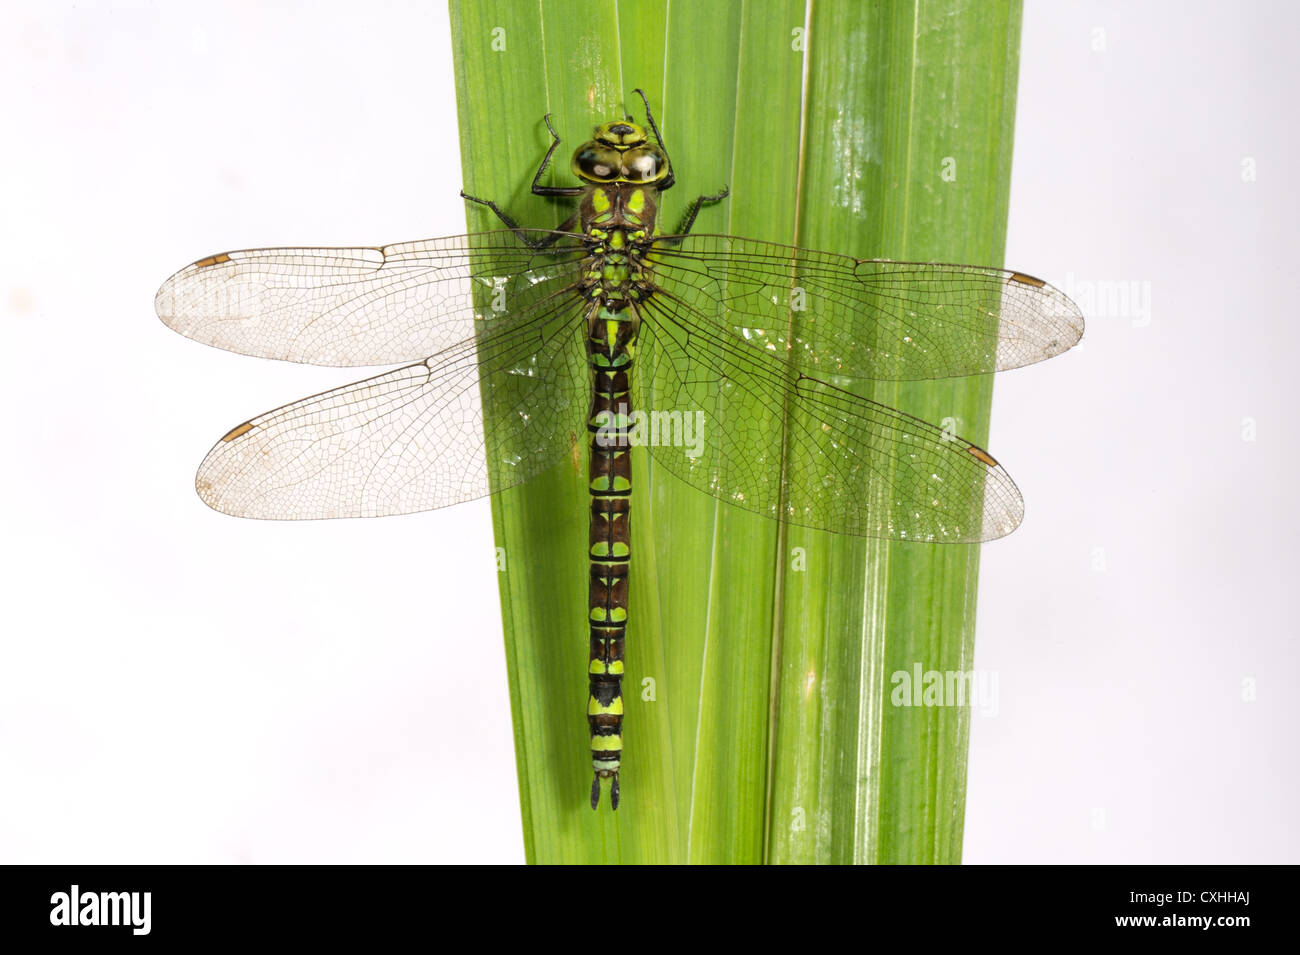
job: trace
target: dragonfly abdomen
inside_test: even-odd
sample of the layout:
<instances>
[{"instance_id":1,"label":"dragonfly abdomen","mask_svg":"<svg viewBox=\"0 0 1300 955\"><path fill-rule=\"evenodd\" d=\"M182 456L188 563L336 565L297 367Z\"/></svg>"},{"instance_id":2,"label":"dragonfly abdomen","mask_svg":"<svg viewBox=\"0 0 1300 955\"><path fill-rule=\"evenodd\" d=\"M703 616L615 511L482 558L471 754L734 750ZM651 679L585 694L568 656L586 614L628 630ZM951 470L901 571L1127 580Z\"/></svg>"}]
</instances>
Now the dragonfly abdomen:
<instances>
[{"instance_id":1,"label":"dragonfly abdomen","mask_svg":"<svg viewBox=\"0 0 1300 955\"><path fill-rule=\"evenodd\" d=\"M591 409L588 421L590 441L589 487L591 500L589 551L590 566L589 615L590 636L588 717L594 775L591 798L593 810L597 806L603 778L610 780L610 806L617 808L619 797L619 771L622 749L624 646L628 615L628 577L630 556L631 430L630 374L632 369L636 328L631 309L612 309L594 301L588 324L588 353L593 382Z\"/></svg>"}]
</instances>

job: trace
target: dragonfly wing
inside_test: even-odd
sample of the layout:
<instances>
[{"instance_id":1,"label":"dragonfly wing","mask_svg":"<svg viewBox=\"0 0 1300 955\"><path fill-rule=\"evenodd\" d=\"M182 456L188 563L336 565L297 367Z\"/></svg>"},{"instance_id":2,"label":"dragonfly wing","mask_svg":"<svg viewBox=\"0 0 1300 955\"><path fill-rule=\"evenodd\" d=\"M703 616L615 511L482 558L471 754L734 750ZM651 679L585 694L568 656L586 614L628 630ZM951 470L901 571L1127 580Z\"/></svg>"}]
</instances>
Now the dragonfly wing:
<instances>
[{"instance_id":1,"label":"dragonfly wing","mask_svg":"<svg viewBox=\"0 0 1300 955\"><path fill-rule=\"evenodd\" d=\"M409 362L441 351L475 334L474 320L492 321L503 311L493 306L508 300L513 311L572 282L585 251L574 235L532 231L505 231L418 241L373 248L290 248L234 251L211 256L187 266L164 282L154 299L159 317L171 328L198 341L242 354L329 366L361 366ZM519 240L521 235L534 239L553 235L557 240L545 250L532 250Z\"/></svg>"},{"instance_id":2,"label":"dragonfly wing","mask_svg":"<svg viewBox=\"0 0 1300 955\"><path fill-rule=\"evenodd\" d=\"M1028 365L1064 352L1080 340L1084 325L1081 311L1067 296L1045 282L1017 272L976 266L865 260L718 234L660 238L652 255L656 276L662 285L706 314L723 308L719 320L749 344L787 358L798 371L823 379L919 380L987 373Z\"/></svg>"},{"instance_id":3,"label":"dragonfly wing","mask_svg":"<svg viewBox=\"0 0 1300 955\"><path fill-rule=\"evenodd\" d=\"M776 356L751 348L683 303L658 292L641 306L643 320L636 370L639 406L660 421L649 433L653 460L687 483L733 505L793 524L867 537L911 541L972 542L998 538L1014 530L1023 517L1023 499L1006 471L981 449L930 424L828 384L793 373ZM683 440L663 440L677 428Z\"/></svg>"},{"instance_id":4,"label":"dragonfly wing","mask_svg":"<svg viewBox=\"0 0 1300 955\"><path fill-rule=\"evenodd\" d=\"M573 436L584 433L588 397L579 304L568 294L533 308L527 323L457 344L421 362L289 404L239 425L220 440L202 462L195 482L199 495L214 509L237 516L268 519L306 519L383 516L437 508L484 496L525 481L570 456ZM485 432L483 404L495 409Z\"/></svg>"}]
</instances>

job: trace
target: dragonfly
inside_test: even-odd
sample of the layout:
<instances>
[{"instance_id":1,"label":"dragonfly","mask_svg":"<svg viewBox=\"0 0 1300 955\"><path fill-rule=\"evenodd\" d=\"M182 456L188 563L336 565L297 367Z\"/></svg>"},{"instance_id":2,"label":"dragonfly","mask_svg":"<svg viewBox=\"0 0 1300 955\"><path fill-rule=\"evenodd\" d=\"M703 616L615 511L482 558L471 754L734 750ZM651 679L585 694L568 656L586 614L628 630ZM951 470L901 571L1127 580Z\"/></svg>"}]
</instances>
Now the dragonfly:
<instances>
[{"instance_id":1,"label":"dragonfly","mask_svg":"<svg viewBox=\"0 0 1300 955\"><path fill-rule=\"evenodd\" d=\"M675 171L645 94L636 90L646 111L644 126L629 116L599 125L571 157L575 186L542 184L562 139L544 117L552 141L532 181L532 194L577 201L573 215L556 229L524 228L492 200L460 193L495 213L503 230L378 247L257 249L210 254L167 279L155 297L159 317L191 339L245 355L330 366L400 365L397 369L285 405L231 428L202 460L194 483L201 499L218 511L250 519L313 519L394 515L440 508L512 488L570 459L582 434L590 488L588 708L593 810L607 787L611 808L619 807L624 708L622 689L631 551L632 450L645 446L657 467L720 501L788 524L893 541L979 543L1011 533L1023 518L1023 498L1004 468L982 447L862 395L865 383L977 375L1025 366L1064 352L1083 336L1083 315L1068 297L1039 278L999 268L859 258L692 230L700 210L728 197L727 188L693 199L675 231L659 231L659 197L675 185Z\"/></svg>"}]
</instances>

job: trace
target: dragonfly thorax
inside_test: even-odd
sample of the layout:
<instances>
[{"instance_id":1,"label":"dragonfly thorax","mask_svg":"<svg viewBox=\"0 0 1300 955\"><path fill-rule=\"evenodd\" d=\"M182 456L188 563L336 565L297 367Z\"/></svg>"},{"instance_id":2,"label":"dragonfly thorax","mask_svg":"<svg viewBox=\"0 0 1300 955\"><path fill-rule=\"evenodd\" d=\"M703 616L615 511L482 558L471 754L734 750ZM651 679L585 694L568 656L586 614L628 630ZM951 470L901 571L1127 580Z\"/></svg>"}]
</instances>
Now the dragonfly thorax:
<instances>
[{"instance_id":1,"label":"dragonfly thorax","mask_svg":"<svg viewBox=\"0 0 1300 955\"><path fill-rule=\"evenodd\" d=\"M640 244L654 237L658 208L658 190L652 185L636 185L621 183L588 184L579 202L579 218L582 232L589 238L603 244L613 242L616 249L623 243Z\"/></svg>"},{"instance_id":2,"label":"dragonfly thorax","mask_svg":"<svg viewBox=\"0 0 1300 955\"><path fill-rule=\"evenodd\" d=\"M640 297L641 286L648 292L648 271L645 258L654 240L658 208L658 191L652 186L613 183L588 185L579 204L579 218L591 259L584 282L589 294L614 302Z\"/></svg>"},{"instance_id":3,"label":"dragonfly thorax","mask_svg":"<svg viewBox=\"0 0 1300 955\"><path fill-rule=\"evenodd\" d=\"M589 256L581 280L584 296L594 304L589 319L614 317L623 313L633 304L648 300L654 290L648 256L654 241L658 194L655 187L617 183L601 185L588 184L580 203L579 214ZM632 308L623 317L635 322L636 313Z\"/></svg>"}]
</instances>

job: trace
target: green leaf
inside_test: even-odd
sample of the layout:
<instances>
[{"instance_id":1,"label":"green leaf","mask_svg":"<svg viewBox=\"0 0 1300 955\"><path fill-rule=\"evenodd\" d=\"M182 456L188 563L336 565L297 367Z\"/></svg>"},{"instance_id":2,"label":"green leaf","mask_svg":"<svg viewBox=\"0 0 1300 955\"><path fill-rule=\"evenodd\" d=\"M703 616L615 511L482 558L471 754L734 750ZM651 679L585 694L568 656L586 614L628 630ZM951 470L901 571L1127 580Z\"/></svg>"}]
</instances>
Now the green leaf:
<instances>
[{"instance_id":1,"label":"green leaf","mask_svg":"<svg viewBox=\"0 0 1300 955\"><path fill-rule=\"evenodd\" d=\"M587 803L591 777L586 720L586 453L576 435L572 463L494 497L494 528L505 563L500 579L525 839L530 862L959 862L969 710L893 705L894 674L971 669L978 548L959 545L891 544L789 527L720 503L636 459L622 808L592 812ZM644 88L661 126L680 185L664 196L661 226L670 229L693 196L731 185L731 199L703 211L696 228L869 257L1000 264L1005 233L1020 17L1019 3L710 3L452 0L451 11L465 189L495 199L525 225L555 226L572 206L530 195L532 174L550 142L542 118L548 111L564 142L544 182L572 186L567 157L597 123L641 110L632 89ZM988 378L877 387L871 397L984 442L992 390ZM466 213L473 232L499 227L488 211L473 206Z\"/></svg>"}]
</instances>

